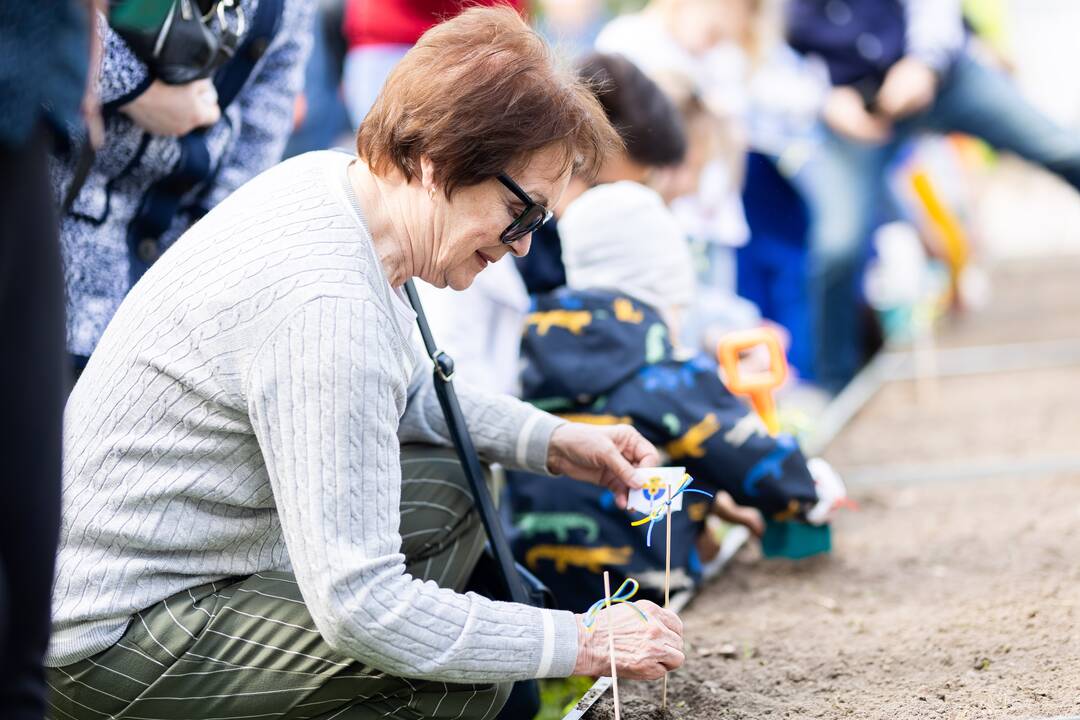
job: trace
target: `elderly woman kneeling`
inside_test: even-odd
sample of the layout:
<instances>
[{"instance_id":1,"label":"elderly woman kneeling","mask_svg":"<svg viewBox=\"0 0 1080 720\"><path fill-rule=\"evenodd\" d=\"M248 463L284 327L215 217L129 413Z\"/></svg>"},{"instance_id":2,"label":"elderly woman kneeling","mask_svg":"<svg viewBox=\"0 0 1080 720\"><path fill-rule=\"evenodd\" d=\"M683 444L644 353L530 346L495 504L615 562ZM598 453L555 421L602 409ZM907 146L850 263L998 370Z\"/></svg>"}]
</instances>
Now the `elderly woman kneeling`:
<instances>
[{"instance_id":1,"label":"elderly woman kneeling","mask_svg":"<svg viewBox=\"0 0 1080 720\"><path fill-rule=\"evenodd\" d=\"M559 199L576 164L593 169L616 138L589 91L555 69L545 44L509 10L472 10L428 32L397 68L358 134L358 157L336 152L310 153L282 164L246 184L186 233L138 283L105 333L67 405L64 510L49 677L53 718L491 718L499 712L509 680L606 672L606 634L584 632L580 616L460 594L485 541L467 486L451 453L416 444L448 445L448 438L426 365L416 362L409 341L414 317L401 286L411 277L462 290L489 264L528 250L531 232ZM629 427L602 428L566 423L513 399L460 389L467 425L485 458L534 472L567 474L623 492L634 485L633 466L656 462L654 448ZM630 607L612 609L620 674L653 679L684 661L679 618L649 603L638 604L652 621L641 624Z\"/></svg>"}]
</instances>

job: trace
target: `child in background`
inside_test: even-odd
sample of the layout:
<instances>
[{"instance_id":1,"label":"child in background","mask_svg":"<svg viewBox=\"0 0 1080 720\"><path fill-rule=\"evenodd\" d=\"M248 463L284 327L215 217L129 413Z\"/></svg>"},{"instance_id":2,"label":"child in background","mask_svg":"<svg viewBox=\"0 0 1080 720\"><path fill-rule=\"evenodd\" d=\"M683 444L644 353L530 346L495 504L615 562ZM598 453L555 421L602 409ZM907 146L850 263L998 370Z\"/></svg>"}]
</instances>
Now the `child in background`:
<instances>
[{"instance_id":1,"label":"child in background","mask_svg":"<svg viewBox=\"0 0 1080 720\"><path fill-rule=\"evenodd\" d=\"M535 298L521 349L526 366L522 376L524 397L540 407L581 422L631 424L666 454L666 463L685 466L701 490L729 493L736 502L768 515L821 523L827 520L832 503L819 501L815 480L795 441L789 436L769 437L758 418L723 386L711 357L680 351L676 340L684 311L694 298L695 282L689 251L680 227L657 193L636 183L619 182L590 189L567 208L560 223L568 287ZM664 541L647 548L643 528L629 526L635 517L615 507L609 493L593 488L578 489L566 480L515 474L510 483L516 528L515 554L552 588L564 608L587 607L601 591L602 569L638 578L646 597L659 598L663 581ZM708 515L720 507L690 495L683 511L672 516L672 589L691 586L699 577L700 559L694 547Z\"/></svg>"},{"instance_id":2,"label":"child in background","mask_svg":"<svg viewBox=\"0 0 1080 720\"><path fill-rule=\"evenodd\" d=\"M690 238L698 271L699 295L683 329L683 341L711 353L722 334L759 325L763 318L782 327L788 346L788 360L801 378L812 375L808 288L805 277L806 232L805 207L785 177L796 172L817 142L817 116L827 84L822 74L782 43L778 0L653 0L640 12L613 19L596 40L599 48L627 55L657 81L682 110L690 139L687 165L697 168L693 189L685 187L668 200Z\"/></svg>"}]
</instances>

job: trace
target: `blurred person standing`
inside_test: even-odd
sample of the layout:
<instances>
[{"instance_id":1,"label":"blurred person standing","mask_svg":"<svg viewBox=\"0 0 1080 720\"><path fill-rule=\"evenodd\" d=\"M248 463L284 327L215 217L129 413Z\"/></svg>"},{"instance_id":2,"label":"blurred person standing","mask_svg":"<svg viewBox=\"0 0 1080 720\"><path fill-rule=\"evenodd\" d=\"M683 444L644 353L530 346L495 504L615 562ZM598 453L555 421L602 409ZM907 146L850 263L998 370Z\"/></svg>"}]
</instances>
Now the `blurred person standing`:
<instances>
[{"instance_id":1,"label":"blurred person standing","mask_svg":"<svg viewBox=\"0 0 1080 720\"><path fill-rule=\"evenodd\" d=\"M806 165L807 174L797 182L805 190L811 213L810 277L815 329L815 360L817 379L827 390L838 391L858 370L860 338L857 310L857 284L868 239L890 201L884 173L904 142L920 132L960 132L979 137L998 149L1012 152L1055 173L1080 189L1080 134L1060 127L1028 103L1008 77L978 61L967 48L960 0L793 0L788 7L787 30L789 43L799 52L821 58L827 64L831 87L821 113L828 130L819 156Z\"/></svg>"},{"instance_id":2,"label":"blurred person standing","mask_svg":"<svg viewBox=\"0 0 1080 720\"><path fill-rule=\"evenodd\" d=\"M311 151L327 149L336 146L347 146L352 137L352 128L342 94L342 76L346 50L343 29L344 0L317 0L317 9L313 26L313 43L306 66L302 93L296 100L295 126L283 154L285 158Z\"/></svg>"},{"instance_id":3,"label":"blurred person standing","mask_svg":"<svg viewBox=\"0 0 1080 720\"><path fill-rule=\"evenodd\" d=\"M0 149L0 315L0 453L5 465L0 478L0 716L7 720L41 720L45 712L46 686L42 662L49 639L50 599L60 518L61 456L61 417L69 379L64 346L63 284L55 214L48 178L48 153L68 146L67 128L81 128L80 103L90 115L96 112L91 96L84 97L90 48L86 4L77 0L44 0L34 3L6 0L0 3Z\"/></svg>"},{"instance_id":4,"label":"blurred person standing","mask_svg":"<svg viewBox=\"0 0 1080 720\"><path fill-rule=\"evenodd\" d=\"M66 277L69 351L80 371L124 297L145 271L185 230L247 180L279 160L292 125L294 101L301 84L311 39L311 21L315 4L304 0L199 0L199 11L227 17L227 23L213 31L235 42L231 52L221 47L225 63L210 61L204 68L165 65L162 58L135 51L118 24L124 2L111 5L109 22L99 13L98 28L104 42L98 89L105 126L104 141L83 179L77 159L56 157L52 174L55 193L66 201L60 230ZM166 53L173 41L164 21L159 35ZM177 82L176 74L193 75L196 79ZM176 37L179 47L191 42L190 37ZM147 10L147 5L135 4L133 14ZM165 13L178 5L162 2Z\"/></svg>"},{"instance_id":5,"label":"blurred person standing","mask_svg":"<svg viewBox=\"0 0 1080 720\"><path fill-rule=\"evenodd\" d=\"M790 340L786 349L789 362L801 380L812 376L812 346L806 267L808 225L805 202L791 181L821 139L818 115L828 84L821 64L801 57L783 42L780 3L775 0L728 0L729 13L721 43L735 70L741 67L742 77L732 77L728 87L729 105L741 111L730 119L746 142L745 164L741 175L741 204L749 236L746 243L735 250L735 293L760 311L761 317L781 326ZM696 313L700 327L687 327L686 343L697 339L710 354L723 331L735 327L731 319L716 318L711 311L718 304L702 298L697 307L708 310ZM719 278L708 285L714 292L724 287Z\"/></svg>"},{"instance_id":6,"label":"blurred person standing","mask_svg":"<svg viewBox=\"0 0 1080 720\"><path fill-rule=\"evenodd\" d=\"M744 0L650 0L640 12L616 17L599 34L596 44L598 51L623 54L664 87L684 112L684 119L693 129L687 163L679 189L666 192L672 208L689 236L698 271L699 295L684 327L686 342L704 348L726 331L753 326L760 322L759 308L736 295L735 249L747 243L749 234L739 196L747 147L744 119L747 107L746 79L749 62L739 46L752 23L748 16L753 8Z\"/></svg>"},{"instance_id":7,"label":"blurred person standing","mask_svg":"<svg viewBox=\"0 0 1080 720\"><path fill-rule=\"evenodd\" d=\"M441 22L454 17L468 7L507 5L524 14L526 7L525 0L345 0L344 33L349 48L344 66L344 96L353 127L358 127L374 103L389 73L426 30Z\"/></svg>"},{"instance_id":8,"label":"blurred person standing","mask_svg":"<svg viewBox=\"0 0 1080 720\"><path fill-rule=\"evenodd\" d=\"M553 46L561 54L575 58L583 56L592 50L597 34L609 18L609 11L602 0L535 0L531 4L536 16L536 28Z\"/></svg>"},{"instance_id":9,"label":"blurred person standing","mask_svg":"<svg viewBox=\"0 0 1080 720\"><path fill-rule=\"evenodd\" d=\"M744 0L650 0L641 11L616 17L601 30L595 43L598 52L622 54L653 79L678 78L678 83L688 83L688 92L696 96L712 116L714 124L707 161L693 190L674 204L674 209L693 239L706 239L736 246L746 241L746 231L737 194L746 142L742 119L746 106L746 59L733 41L735 35L751 24L744 16L750 11Z\"/></svg>"}]
</instances>

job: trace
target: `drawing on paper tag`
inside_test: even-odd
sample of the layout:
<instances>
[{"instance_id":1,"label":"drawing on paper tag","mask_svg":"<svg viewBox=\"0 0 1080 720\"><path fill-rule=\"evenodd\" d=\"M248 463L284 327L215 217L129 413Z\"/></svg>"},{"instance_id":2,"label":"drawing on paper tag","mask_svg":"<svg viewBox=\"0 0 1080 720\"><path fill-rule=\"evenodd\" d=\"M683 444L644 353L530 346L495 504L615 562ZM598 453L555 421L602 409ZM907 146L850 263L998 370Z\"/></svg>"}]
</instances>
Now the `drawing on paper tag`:
<instances>
[{"instance_id":1,"label":"drawing on paper tag","mask_svg":"<svg viewBox=\"0 0 1080 720\"><path fill-rule=\"evenodd\" d=\"M660 505L666 503L671 493L676 492L681 485L685 476L685 467L655 467L653 468L642 468L635 471L637 475L645 484L641 490L630 490L627 509L649 514ZM683 494L676 494L669 509L675 511L682 510Z\"/></svg>"}]
</instances>

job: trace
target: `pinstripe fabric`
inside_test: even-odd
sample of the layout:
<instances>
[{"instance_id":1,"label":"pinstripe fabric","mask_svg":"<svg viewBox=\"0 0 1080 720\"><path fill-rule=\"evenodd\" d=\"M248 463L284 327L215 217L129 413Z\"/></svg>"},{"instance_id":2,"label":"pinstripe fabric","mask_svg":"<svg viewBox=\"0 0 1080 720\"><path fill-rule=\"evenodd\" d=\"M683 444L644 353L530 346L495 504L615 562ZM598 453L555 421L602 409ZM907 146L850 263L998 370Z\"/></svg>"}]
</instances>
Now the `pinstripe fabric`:
<instances>
[{"instance_id":1,"label":"pinstripe fabric","mask_svg":"<svg viewBox=\"0 0 1080 720\"><path fill-rule=\"evenodd\" d=\"M137 614L117 645L88 659L49 671L50 720L257 720L413 718L452 718L477 720L495 717L505 700L509 685L448 683L397 678L347 658L329 646L318 631L291 572L267 572L240 579L203 585L180 593ZM402 455L401 533L409 574L461 591L483 546L484 534L465 480L451 450L406 446Z\"/></svg>"}]
</instances>

